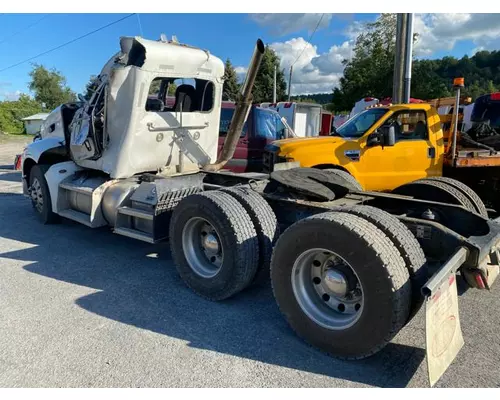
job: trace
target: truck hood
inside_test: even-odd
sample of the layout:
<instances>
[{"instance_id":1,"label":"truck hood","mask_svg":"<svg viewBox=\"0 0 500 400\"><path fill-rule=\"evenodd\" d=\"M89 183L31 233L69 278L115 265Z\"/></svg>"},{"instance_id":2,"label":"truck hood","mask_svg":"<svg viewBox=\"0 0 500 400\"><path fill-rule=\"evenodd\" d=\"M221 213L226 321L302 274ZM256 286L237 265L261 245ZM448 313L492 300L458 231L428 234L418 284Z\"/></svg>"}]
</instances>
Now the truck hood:
<instances>
[{"instance_id":1,"label":"truck hood","mask_svg":"<svg viewBox=\"0 0 500 400\"><path fill-rule=\"evenodd\" d=\"M300 146L300 147L309 145L314 146L324 144L328 144L341 143L346 141L345 139L337 136L319 136L317 137L309 137L301 138L303 137L286 139L274 141L271 144L280 148L284 152Z\"/></svg>"}]
</instances>

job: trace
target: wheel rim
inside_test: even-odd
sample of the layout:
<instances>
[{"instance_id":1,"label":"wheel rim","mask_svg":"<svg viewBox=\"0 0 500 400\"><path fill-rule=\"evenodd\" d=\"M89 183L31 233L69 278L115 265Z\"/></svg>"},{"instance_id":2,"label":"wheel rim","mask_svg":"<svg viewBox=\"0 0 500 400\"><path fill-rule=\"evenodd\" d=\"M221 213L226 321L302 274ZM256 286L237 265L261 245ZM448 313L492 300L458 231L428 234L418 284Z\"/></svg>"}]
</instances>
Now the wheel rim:
<instances>
[{"instance_id":1,"label":"wheel rim","mask_svg":"<svg viewBox=\"0 0 500 400\"><path fill-rule=\"evenodd\" d=\"M223 261L223 247L219 235L216 230L207 220L197 217L192 217L186 224L183 229L182 236L182 243L184 254L189 265L195 273L204 278L212 278L220 271Z\"/></svg>"},{"instance_id":2,"label":"wheel rim","mask_svg":"<svg viewBox=\"0 0 500 400\"><path fill-rule=\"evenodd\" d=\"M348 328L356 323L362 314L364 297L360 280L350 264L337 254L328 250L315 248L303 252L295 261L292 271L292 287L296 300L304 313L317 324L327 329L336 330L342 330Z\"/></svg>"},{"instance_id":3,"label":"wheel rim","mask_svg":"<svg viewBox=\"0 0 500 400\"><path fill-rule=\"evenodd\" d=\"M30 189L31 198L34 205L37 210L40 214L43 210L43 206L44 202L42 190L40 183L37 178L34 178Z\"/></svg>"}]
</instances>

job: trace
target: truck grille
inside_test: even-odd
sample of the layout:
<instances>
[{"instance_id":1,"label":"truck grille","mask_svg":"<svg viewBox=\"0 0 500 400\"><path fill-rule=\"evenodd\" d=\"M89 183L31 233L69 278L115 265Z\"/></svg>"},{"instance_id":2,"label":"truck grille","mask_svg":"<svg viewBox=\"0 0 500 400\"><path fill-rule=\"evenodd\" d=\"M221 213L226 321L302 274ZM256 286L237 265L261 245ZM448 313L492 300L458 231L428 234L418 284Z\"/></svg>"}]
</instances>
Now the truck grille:
<instances>
[{"instance_id":1,"label":"truck grille","mask_svg":"<svg viewBox=\"0 0 500 400\"><path fill-rule=\"evenodd\" d=\"M263 157L263 171L267 173L273 172L275 163L279 163L282 162L286 162L286 159L282 157L278 156L279 151L279 147L270 145L272 146L267 146L264 152Z\"/></svg>"}]
</instances>

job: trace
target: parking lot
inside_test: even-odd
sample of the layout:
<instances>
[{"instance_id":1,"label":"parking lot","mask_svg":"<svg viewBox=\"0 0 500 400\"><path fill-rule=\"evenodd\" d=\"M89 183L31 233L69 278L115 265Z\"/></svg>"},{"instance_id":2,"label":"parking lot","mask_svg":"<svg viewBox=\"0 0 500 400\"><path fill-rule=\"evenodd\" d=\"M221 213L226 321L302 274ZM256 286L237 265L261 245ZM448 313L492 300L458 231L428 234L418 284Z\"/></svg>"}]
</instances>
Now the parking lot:
<instances>
[{"instance_id":1,"label":"parking lot","mask_svg":"<svg viewBox=\"0 0 500 400\"><path fill-rule=\"evenodd\" d=\"M95 230L66 220L57 225L43 226L37 221L29 200L22 196L20 172L12 170L14 155L21 151L26 139L0 140L0 387L354 387L422 387L427 385L425 354L425 324L423 311L382 352L369 359L356 362L346 362L333 359L306 345L290 330L275 305L270 286L249 289L235 298L221 303L213 303L200 298L184 286L171 261L167 243L152 245L115 235L107 227ZM466 344L455 361L438 383L437 387L500 387L500 291L497 283L492 292L467 291L460 296L461 323Z\"/></svg>"}]
</instances>

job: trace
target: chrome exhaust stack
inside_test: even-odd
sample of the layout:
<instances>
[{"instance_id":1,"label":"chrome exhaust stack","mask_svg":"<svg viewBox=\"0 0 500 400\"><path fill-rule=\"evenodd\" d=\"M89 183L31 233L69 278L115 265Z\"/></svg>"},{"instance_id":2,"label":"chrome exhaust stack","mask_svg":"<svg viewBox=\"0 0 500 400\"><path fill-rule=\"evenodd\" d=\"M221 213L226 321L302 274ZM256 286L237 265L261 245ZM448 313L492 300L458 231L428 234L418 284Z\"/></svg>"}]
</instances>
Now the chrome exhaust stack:
<instances>
[{"instance_id":1,"label":"chrome exhaust stack","mask_svg":"<svg viewBox=\"0 0 500 400\"><path fill-rule=\"evenodd\" d=\"M241 88L238 98L236 106L224 144L223 148L216 162L205 166L203 170L210 172L218 171L223 168L228 161L233 157L236 146L239 139L245 122L248 116L252 102L252 91L256 77L258 71L265 51L265 47L261 39L258 39L255 48L246 76L245 80Z\"/></svg>"}]
</instances>

